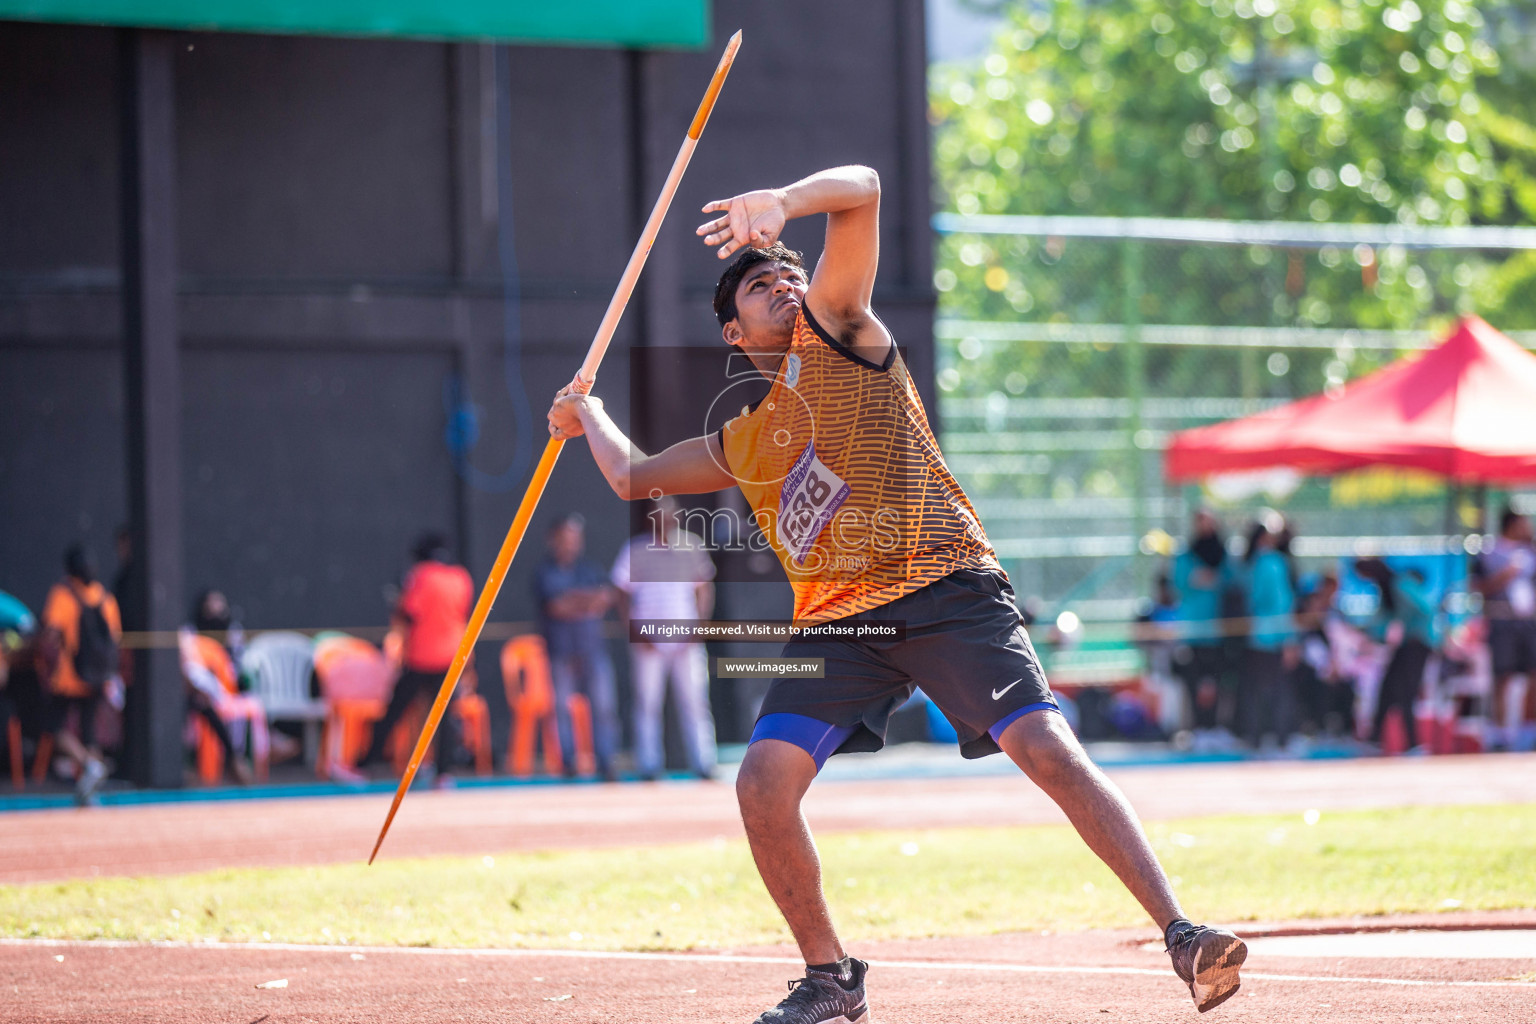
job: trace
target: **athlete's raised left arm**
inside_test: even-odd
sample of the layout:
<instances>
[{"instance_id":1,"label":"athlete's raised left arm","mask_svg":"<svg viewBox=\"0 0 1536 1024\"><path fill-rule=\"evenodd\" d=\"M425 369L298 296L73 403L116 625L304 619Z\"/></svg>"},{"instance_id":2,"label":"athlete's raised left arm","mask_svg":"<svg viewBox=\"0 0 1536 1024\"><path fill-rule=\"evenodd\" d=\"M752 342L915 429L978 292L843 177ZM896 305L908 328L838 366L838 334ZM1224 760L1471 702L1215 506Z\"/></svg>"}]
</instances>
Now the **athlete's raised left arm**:
<instances>
[{"instance_id":1,"label":"athlete's raised left arm","mask_svg":"<svg viewBox=\"0 0 1536 1024\"><path fill-rule=\"evenodd\" d=\"M776 242L787 220L818 214L827 214L825 245L806 294L806 304L814 318L840 342L868 361L883 365L894 342L871 310L871 296L878 266L880 181L874 169L861 166L846 166L825 170L783 188L751 192L707 204L703 211L724 213L696 230L706 244L718 246L718 254L723 260L743 246L766 247Z\"/></svg>"}]
</instances>

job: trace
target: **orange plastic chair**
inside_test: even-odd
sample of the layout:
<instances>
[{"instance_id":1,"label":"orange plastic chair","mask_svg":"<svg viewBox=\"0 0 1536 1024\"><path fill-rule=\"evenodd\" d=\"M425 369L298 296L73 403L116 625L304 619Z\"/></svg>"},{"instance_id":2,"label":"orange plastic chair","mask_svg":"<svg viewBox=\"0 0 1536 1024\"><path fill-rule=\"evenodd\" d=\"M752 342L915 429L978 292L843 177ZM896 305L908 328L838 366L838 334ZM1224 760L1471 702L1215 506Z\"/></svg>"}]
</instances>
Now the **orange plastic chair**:
<instances>
[{"instance_id":1,"label":"orange plastic chair","mask_svg":"<svg viewBox=\"0 0 1536 1024\"><path fill-rule=\"evenodd\" d=\"M545 642L540 635L522 635L510 639L501 650L501 666L507 701L513 716L513 736L509 748L507 770L512 774L525 777L533 775L536 737L542 732L545 772L556 776L562 772L562 752L555 714L555 700ZM570 705L578 771L585 774L595 772L590 706L584 695L572 695Z\"/></svg>"},{"instance_id":2,"label":"orange plastic chair","mask_svg":"<svg viewBox=\"0 0 1536 1024\"><path fill-rule=\"evenodd\" d=\"M367 747L373 723L383 717L396 668L377 648L357 638L345 637L325 641L316 647L316 673L327 708L316 766L317 775L323 779L330 777L333 764L351 768Z\"/></svg>"},{"instance_id":3,"label":"orange plastic chair","mask_svg":"<svg viewBox=\"0 0 1536 1024\"><path fill-rule=\"evenodd\" d=\"M7 728L7 743L9 752L11 775L14 789L21 792L25 787L25 774L22 750L22 733L20 721L15 717L8 719Z\"/></svg>"},{"instance_id":4,"label":"orange plastic chair","mask_svg":"<svg viewBox=\"0 0 1536 1024\"><path fill-rule=\"evenodd\" d=\"M459 716L463 741L474 757L477 774L483 776L491 774L492 767L491 762L490 729L488 707L484 698L474 693L458 695L453 704L454 713Z\"/></svg>"},{"instance_id":5,"label":"orange plastic chair","mask_svg":"<svg viewBox=\"0 0 1536 1024\"><path fill-rule=\"evenodd\" d=\"M330 636L316 645L315 659L316 671L328 709L316 771L322 779L330 777L332 764L352 769L370 744L372 726L386 713L392 681L399 675L404 639L400 631L392 630L386 635L382 651L365 641L351 636ZM460 719L464 741L474 757L477 774L491 774L489 711L483 699L474 693L475 677L471 667L462 676L450 711ZM425 719L426 710L418 700L416 706L396 724L384 747L397 774L403 772Z\"/></svg>"},{"instance_id":6,"label":"orange plastic chair","mask_svg":"<svg viewBox=\"0 0 1536 1024\"><path fill-rule=\"evenodd\" d=\"M562 764L558 732L553 714L554 699L545 644L542 638L533 634L510 638L502 649L500 659L507 702L512 714L512 740L509 745L507 771L513 775L527 777L534 773L535 736L542 730L545 772L559 775Z\"/></svg>"},{"instance_id":7,"label":"orange plastic chair","mask_svg":"<svg viewBox=\"0 0 1536 1024\"><path fill-rule=\"evenodd\" d=\"M457 687L449 709L460 721L462 740L474 758L476 774L483 776L491 775L490 732L488 706L483 697L473 692L476 682L472 668L466 667ZM393 732L387 745L396 774L403 774L417 739L425 723L429 705L426 700L417 700L410 713L402 717Z\"/></svg>"},{"instance_id":8,"label":"orange plastic chair","mask_svg":"<svg viewBox=\"0 0 1536 1024\"><path fill-rule=\"evenodd\" d=\"M54 738L52 733L44 733L39 736L37 743L32 772L32 782L41 783L46 780L53 753Z\"/></svg>"},{"instance_id":9,"label":"orange plastic chair","mask_svg":"<svg viewBox=\"0 0 1536 1024\"><path fill-rule=\"evenodd\" d=\"M323 677L334 664L349 657L374 658L382 657L380 649L364 639L345 634L328 634L316 639L314 649L314 663L317 677Z\"/></svg>"},{"instance_id":10,"label":"orange plastic chair","mask_svg":"<svg viewBox=\"0 0 1536 1024\"><path fill-rule=\"evenodd\" d=\"M575 747L575 767L578 775L593 775L596 771L595 753L592 735L592 719L589 700L584 694L574 694L567 698Z\"/></svg>"},{"instance_id":11,"label":"orange plastic chair","mask_svg":"<svg viewBox=\"0 0 1536 1024\"><path fill-rule=\"evenodd\" d=\"M264 781L269 777L269 745L265 710L259 700L240 694L235 666L227 650L216 639L198 634L190 638L191 649L187 653L216 676L228 696L214 709L225 722L245 720L252 731L251 746L257 779ZM224 753L217 737L202 716L194 718L196 741L196 761L200 780L207 785L217 784L223 777Z\"/></svg>"}]
</instances>

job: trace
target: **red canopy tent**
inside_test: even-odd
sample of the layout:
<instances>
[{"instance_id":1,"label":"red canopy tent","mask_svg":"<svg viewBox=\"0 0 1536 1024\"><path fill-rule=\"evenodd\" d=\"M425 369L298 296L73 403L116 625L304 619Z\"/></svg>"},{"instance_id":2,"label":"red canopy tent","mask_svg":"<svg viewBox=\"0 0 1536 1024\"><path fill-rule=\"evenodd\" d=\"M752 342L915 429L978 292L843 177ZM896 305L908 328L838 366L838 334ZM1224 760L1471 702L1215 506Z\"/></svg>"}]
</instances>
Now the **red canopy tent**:
<instances>
[{"instance_id":1,"label":"red canopy tent","mask_svg":"<svg viewBox=\"0 0 1536 1024\"><path fill-rule=\"evenodd\" d=\"M1177 481L1213 474L1284 466L1321 476L1373 465L1393 465L1436 472L1457 483L1536 482L1536 357L1477 317L1466 317L1438 347L1420 355L1408 357L1347 385L1339 394L1312 397L1245 418L1176 433L1166 453L1166 476Z\"/></svg>"}]
</instances>

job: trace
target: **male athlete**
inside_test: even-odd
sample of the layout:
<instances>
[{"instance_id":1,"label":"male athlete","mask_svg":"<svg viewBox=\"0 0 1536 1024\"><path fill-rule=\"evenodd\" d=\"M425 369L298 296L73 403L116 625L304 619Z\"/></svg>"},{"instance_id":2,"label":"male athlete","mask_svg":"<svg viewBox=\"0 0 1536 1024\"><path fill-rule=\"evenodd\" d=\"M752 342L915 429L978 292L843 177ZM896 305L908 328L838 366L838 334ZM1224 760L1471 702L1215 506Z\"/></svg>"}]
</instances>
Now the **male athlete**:
<instances>
[{"instance_id":1,"label":"male athlete","mask_svg":"<svg viewBox=\"0 0 1536 1024\"><path fill-rule=\"evenodd\" d=\"M799 805L811 782L831 753L880 749L890 714L920 684L955 726L966 758L1002 751L1061 806L1090 848L1113 870L1163 931L1174 969L1203 1013L1235 994L1247 948L1235 934L1188 922L1127 800L1087 757L1057 708L1015 606L1013 591L966 496L946 468L912 382L887 329L870 308L878 258L879 180L870 168L841 166L783 188L750 192L703 207L720 215L697 230L728 264L713 298L724 340L747 357L772 386L765 397L714 434L683 441L654 456L637 450L604 411L600 400L569 386L558 395L548 416L552 436L586 436L597 464L621 499L740 488L792 582L798 623L905 626L903 639L798 638L785 646L786 656L824 658L825 679L775 680L766 697L736 782L740 807L754 858L807 963L806 975L757 1024L806 1024L864 1019L867 964L847 956L833 926L822 889L818 854ZM823 254L809 278L798 255L776 242L787 220L826 214Z\"/></svg>"}]
</instances>

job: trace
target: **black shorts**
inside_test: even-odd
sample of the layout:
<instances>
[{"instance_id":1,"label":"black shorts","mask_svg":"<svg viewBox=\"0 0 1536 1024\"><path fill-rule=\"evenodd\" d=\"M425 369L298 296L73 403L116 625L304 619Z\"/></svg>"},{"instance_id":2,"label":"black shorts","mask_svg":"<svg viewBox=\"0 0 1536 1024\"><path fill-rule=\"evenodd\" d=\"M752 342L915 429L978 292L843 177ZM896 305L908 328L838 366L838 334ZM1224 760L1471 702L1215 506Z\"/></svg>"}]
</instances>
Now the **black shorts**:
<instances>
[{"instance_id":1,"label":"black shorts","mask_svg":"<svg viewBox=\"0 0 1536 1024\"><path fill-rule=\"evenodd\" d=\"M101 699L99 694L81 697L60 695L48 691L40 703L39 728L41 733L55 734L65 728L71 710L78 709L77 727L82 741L88 745L94 742L94 724L97 705Z\"/></svg>"},{"instance_id":2,"label":"black shorts","mask_svg":"<svg viewBox=\"0 0 1536 1024\"><path fill-rule=\"evenodd\" d=\"M1489 645L1494 676L1503 676L1536 671L1536 620L1526 619L1507 619L1491 618L1489 622Z\"/></svg>"},{"instance_id":3,"label":"black shorts","mask_svg":"<svg viewBox=\"0 0 1536 1024\"><path fill-rule=\"evenodd\" d=\"M764 700L758 722L772 715L803 716L848 732L832 752L876 751L882 747L890 715L920 686L956 729L963 757L977 758L1000 751L991 729L1029 710L1057 707L1026 631L1006 575L994 570L959 570L908 595L838 621L905 624L905 639L870 641L816 638L790 641L783 649L784 657L824 659L824 679L775 679Z\"/></svg>"},{"instance_id":4,"label":"black shorts","mask_svg":"<svg viewBox=\"0 0 1536 1024\"><path fill-rule=\"evenodd\" d=\"M1227 662L1227 652L1221 644L1191 644L1181 650L1176 657L1174 670L1188 686L1194 687L1206 680L1221 684Z\"/></svg>"}]
</instances>

